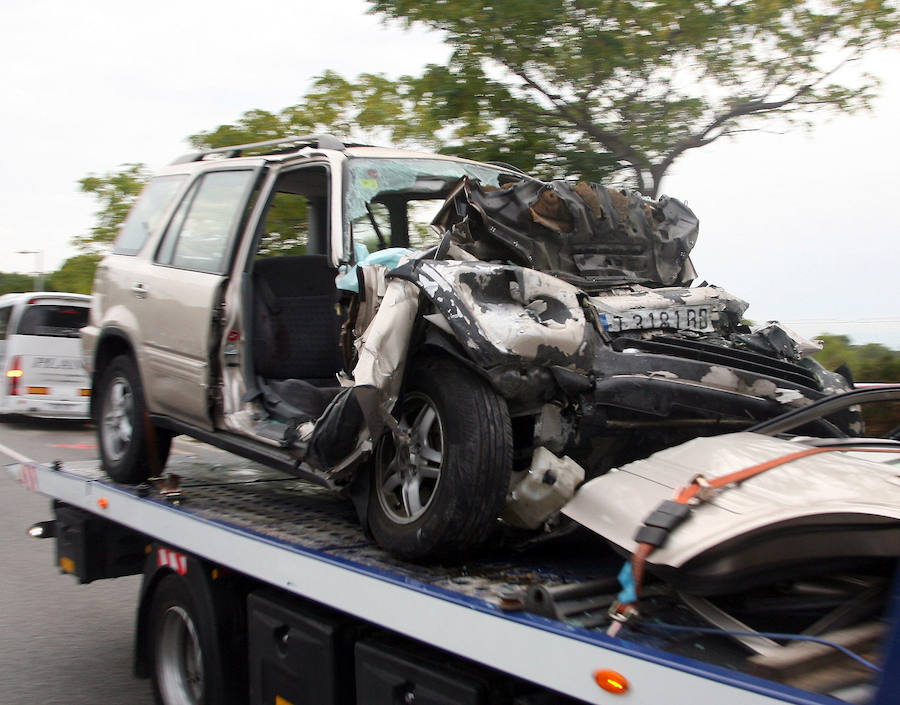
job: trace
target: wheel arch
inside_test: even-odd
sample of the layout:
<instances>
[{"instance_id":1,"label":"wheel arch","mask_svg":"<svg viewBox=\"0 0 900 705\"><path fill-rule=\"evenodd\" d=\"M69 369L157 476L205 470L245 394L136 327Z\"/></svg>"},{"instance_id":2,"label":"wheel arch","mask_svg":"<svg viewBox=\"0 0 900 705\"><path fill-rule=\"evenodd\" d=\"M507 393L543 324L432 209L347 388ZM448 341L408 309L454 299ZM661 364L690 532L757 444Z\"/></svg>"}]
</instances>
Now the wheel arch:
<instances>
[{"instance_id":1,"label":"wheel arch","mask_svg":"<svg viewBox=\"0 0 900 705\"><path fill-rule=\"evenodd\" d=\"M417 355L423 354L436 357L446 357L452 359L484 379L491 384L491 377L487 370L470 357L456 339L433 325L428 324L420 344L410 353L410 361Z\"/></svg>"},{"instance_id":2,"label":"wheel arch","mask_svg":"<svg viewBox=\"0 0 900 705\"><path fill-rule=\"evenodd\" d=\"M218 651L211 656L223 665L225 677L231 680L229 684L218 683L216 687L223 687L224 697L235 698L235 703L242 702L246 694L246 623L245 612L246 598L251 588L251 581L243 576L194 556L155 541L150 547L145 563L142 583L138 601L134 653L134 675L144 679L151 676L153 663L149 648L151 610L157 590L165 578L175 575L183 580L192 598L199 622L214 631L210 647Z\"/></svg>"},{"instance_id":3,"label":"wheel arch","mask_svg":"<svg viewBox=\"0 0 900 705\"><path fill-rule=\"evenodd\" d=\"M150 662L147 650L147 635L150 606L157 588L163 578L174 572L170 567L158 565L158 545L152 544L146 560L138 601L134 649L134 673L137 677L146 678L150 676Z\"/></svg>"},{"instance_id":4,"label":"wheel arch","mask_svg":"<svg viewBox=\"0 0 900 705\"><path fill-rule=\"evenodd\" d=\"M135 349L129 337L125 331L116 327L110 327L103 330L100 336L94 355L92 367L91 388L96 391L103 373L106 368L113 359L121 355L129 355L136 360ZM89 413L91 418L96 422L96 394L92 393L90 398Z\"/></svg>"}]
</instances>

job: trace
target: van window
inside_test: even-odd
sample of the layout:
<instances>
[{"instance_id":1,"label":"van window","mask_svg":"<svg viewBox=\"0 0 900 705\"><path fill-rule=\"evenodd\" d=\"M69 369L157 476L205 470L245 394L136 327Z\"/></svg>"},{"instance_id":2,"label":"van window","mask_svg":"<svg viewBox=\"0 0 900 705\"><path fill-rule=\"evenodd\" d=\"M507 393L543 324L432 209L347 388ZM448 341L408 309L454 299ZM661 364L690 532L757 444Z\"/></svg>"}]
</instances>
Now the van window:
<instances>
[{"instance_id":1,"label":"van window","mask_svg":"<svg viewBox=\"0 0 900 705\"><path fill-rule=\"evenodd\" d=\"M79 337L79 329L87 325L89 309L85 307L66 305L32 305L25 310L18 325L17 334L22 335L28 335L58 337Z\"/></svg>"},{"instance_id":2,"label":"van window","mask_svg":"<svg viewBox=\"0 0 900 705\"><path fill-rule=\"evenodd\" d=\"M114 248L116 254L134 255L141 249L149 236L157 229L187 175L169 175L155 178L150 181L129 213L119 232Z\"/></svg>"},{"instance_id":3,"label":"van window","mask_svg":"<svg viewBox=\"0 0 900 705\"><path fill-rule=\"evenodd\" d=\"M5 340L7 337L7 331L12 310L12 306L0 307L0 340Z\"/></svg>"}]
</instances>

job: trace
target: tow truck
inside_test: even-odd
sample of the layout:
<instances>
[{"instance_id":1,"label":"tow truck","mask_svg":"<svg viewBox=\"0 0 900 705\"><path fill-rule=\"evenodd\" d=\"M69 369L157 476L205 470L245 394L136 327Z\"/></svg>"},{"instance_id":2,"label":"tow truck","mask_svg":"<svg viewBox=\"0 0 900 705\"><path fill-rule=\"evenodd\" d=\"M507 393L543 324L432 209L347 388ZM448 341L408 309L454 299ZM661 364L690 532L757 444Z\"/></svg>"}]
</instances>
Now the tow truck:
<instances>
[{"instance_id":1,"label":"tow truck","mask_svg":"<svg viewBox=\"0 0 900 705\"><path fill-rule=\"evenodd\" d=\"M364 534L348 501L285 474L236 458L215 466L196 457L182 456L169 463L167 475L135 487L113 483L93 461L46 464L22 462L7 469L24 487L51 497L54 518L31 526L32 536L56 539L56 566L84 583L133 574L143 574L137 609L134 661L136 675L150 677L158 703L248 704L253 705L499 703L534 705L577 702L688 705L723 703L825 705L843 701L883 705L900 704L900 582L889 588L888 624L879 624L877 639L849 628L830 635L837 647L812 639L783 645L752 633L748 625L689 610L676 603L658 613L681 631L626 626L610 637L609 605L618 590L615 573L622 560L602 545L533 542L502 546L485 557L459 565L413 565L391 557ZM845 655L848 647L878 662L878 672L868 672Z\"/></svg>"}]
</instances>

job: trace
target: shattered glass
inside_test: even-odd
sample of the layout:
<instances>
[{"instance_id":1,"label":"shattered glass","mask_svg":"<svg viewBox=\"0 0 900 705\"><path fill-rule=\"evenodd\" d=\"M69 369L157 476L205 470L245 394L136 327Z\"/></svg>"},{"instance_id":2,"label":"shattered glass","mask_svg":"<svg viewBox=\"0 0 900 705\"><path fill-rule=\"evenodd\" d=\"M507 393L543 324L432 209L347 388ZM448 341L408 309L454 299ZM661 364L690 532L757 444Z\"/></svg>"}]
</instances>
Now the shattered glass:
<instances>
[{"instance_id":1,"label":"shattered glass","mask_svg":"<svg viewBox=\"0 0 900 705\"><path fill-rule=\"evenodd\" d=\"M381 195L389 193L413 193L425 198L441 198L440 194L464 175L487 186L499 187L499 178L504 173L493 168L444 159L410 158L406 159L388 158L355 158L349 160L347 181L345 189L345 219L349 222L367 215L366 205Z\"/></svg>"}]
</instances>

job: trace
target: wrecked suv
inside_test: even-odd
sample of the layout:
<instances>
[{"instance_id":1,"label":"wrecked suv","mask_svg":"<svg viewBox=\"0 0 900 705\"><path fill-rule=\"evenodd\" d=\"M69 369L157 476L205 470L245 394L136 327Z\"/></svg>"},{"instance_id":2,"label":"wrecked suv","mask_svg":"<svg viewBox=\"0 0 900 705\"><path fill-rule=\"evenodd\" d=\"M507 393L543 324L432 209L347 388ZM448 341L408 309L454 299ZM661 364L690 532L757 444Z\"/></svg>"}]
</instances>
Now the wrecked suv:
<instances>
[{"instance_id":1,"label":"wrecked suv","mask_svg":"<svg viewBox=\"0 0 900 705\"><path fill-rule=\"evenodd\" d=\"M596 185L536 181L508 166L349 144L321 135L213 150L180 158L149 182L97 271L90 325L81 331L95 390L92 400L103 467L116 482L138 483L162 472L173 434L186 434L346 494L377 541L397 556L417 560L458 556L485 544L499 525L527 531L548 530L581 480L692 437L740 429L848 386L805 355L816 348L775 323L753 332L740 321L747 304L714 285L690 286L696 276L689 257L699 230L696 216L676 198L649 199Z\"/></svg>"}]
</instances>

